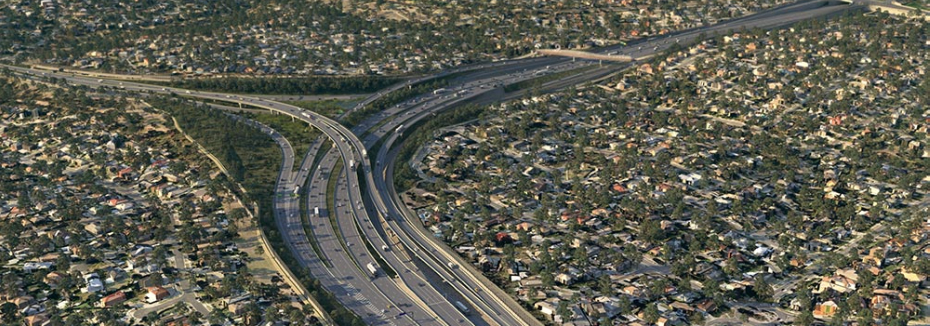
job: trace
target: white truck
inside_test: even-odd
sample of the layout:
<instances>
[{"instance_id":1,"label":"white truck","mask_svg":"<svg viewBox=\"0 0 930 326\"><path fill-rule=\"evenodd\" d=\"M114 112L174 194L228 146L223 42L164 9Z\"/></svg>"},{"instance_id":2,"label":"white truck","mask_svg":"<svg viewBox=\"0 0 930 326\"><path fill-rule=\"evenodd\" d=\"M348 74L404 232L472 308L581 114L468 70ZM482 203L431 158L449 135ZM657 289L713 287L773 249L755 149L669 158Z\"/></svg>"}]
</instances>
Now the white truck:
<instances>
[{"instance_id":1,"label":"white truck","mask_svg":"<svg viewBox=\"0 0 930 326\"><path fill-rule=\"evenodd\" d=\"M314 208L314 214L319 217L320 215L320 210L318 206L317 206L315 207Z\"/></svg>"},{"instance_id":2,"label":"white truck","mask_svg":"<svg viewBox=\"0 0 930 326\"><path fill-rule=\"evenodd\" d=\"M377 277L378 275L378 271L376 266L371 262L369 262L366 266L371 275L371 277Z\"/></svg>"},{"instance_id":3,"label":"white truck","mask_svg":"<svg viewBox=\"0 0 930 326\"><path fill-rule=\"evenodd\" d=\"M355 169L355 160L353 159L351 159L349 163L350 169L354 171Z\"/></svg>"}]
</instances>

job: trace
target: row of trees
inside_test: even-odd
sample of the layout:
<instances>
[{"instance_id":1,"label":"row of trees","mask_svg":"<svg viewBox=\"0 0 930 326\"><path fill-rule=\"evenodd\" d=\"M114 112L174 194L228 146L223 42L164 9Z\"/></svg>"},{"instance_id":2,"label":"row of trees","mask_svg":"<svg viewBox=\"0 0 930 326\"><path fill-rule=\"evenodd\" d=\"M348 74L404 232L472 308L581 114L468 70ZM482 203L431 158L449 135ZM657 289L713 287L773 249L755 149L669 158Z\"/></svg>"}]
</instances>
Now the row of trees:
<instances>
[{"instance_id":1,"label":"row of trees","mask_svg":"<svg viewBox=\"0 0 930 326\"><path fill-rule=\"evenodd\" d=\"M330 315L338 325L361 326L365 323L355 314L341 305L337 299L320 284L318 280L314 279L308 269L301 266L288 250L279 250L286 247L276 226L273 214L273 200L275 180L280 164L280 152L272 139L239 119L235 119L223 113L176 99L163 97L152 99L150 103L169 112L176 118L183 129L212 153L223 153L217 155L237 181L241 183L248 193L240 195L258 206L260 226L279 256L299 280Z\"/></svg>"},{"instance_id":2,"label":"row of trees","mask_svg":"<svg viewBox=\"0 0 930 326\"><path fill-rule=\"evenodd\" d=\"M237 93L272 94L349 94L370 93L386 87L397 82L397 78L373 76L360 76L356 77L325 77L261 78L240 77L179 79L170 83L171 87Z\"/></svg>"},{"instance_id":3,"label":"row of trees","mask_svg":"<svg viewBox=\"0 0 930 326\"><path fill-rule=\"evenodd\" d=\"M350 112L341 122L350 127L358 124L373 114L379 112L386 110L392 106L433 90L448 85L450 79L456 75L452 75L421 82L406 88L400 89L389 93L382 96L373 102L361 109Z\"/></svg>"}]
</instances>

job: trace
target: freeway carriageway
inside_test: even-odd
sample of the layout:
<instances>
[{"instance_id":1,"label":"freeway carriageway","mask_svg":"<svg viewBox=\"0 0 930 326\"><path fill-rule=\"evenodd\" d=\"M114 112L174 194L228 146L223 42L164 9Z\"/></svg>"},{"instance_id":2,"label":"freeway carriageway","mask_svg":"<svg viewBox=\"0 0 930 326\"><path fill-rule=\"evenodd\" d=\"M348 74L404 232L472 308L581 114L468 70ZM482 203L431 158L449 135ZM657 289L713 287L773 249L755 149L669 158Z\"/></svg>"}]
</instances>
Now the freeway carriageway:
<instances>
[{"instance_id":1,"label":"freeway carriageway","mask_svg":"<svg viewBox=\"0 0 930 326\"><path fill-rule=\"evenodd\" d=\"M469 98L488 93L496 86L530 78L528 72L544 70L554 72L572 69L565 59L546 58L526 60L520 63L497 67L493 72L481 71L459 78L460 85L449 87L449 93L427 94L381 113L371 119L361 123L353 132L364 136L365 147L370 148L386 137L375 159L376 172L372 176L375 180L375 187L368 191L374 196L380 194L382 198L372 197L372 205L365 206L380 212L380 217L387 217L386 223L389 229L395 231L400 230L400 239L405 248L413 251L435 274L448 283L491 323L502 325L533 323L510 298L503 294L475 271L469 267L443 244L434 239L422 229L417 218L402 205L393 191L390 176L396 152L392 155L389 149L396 138L396 133L404 131L403 125L409 126L419 119L427 118L430 114L455 105ZM673 43L690 42L704 32L725 32L746 27L776 27L813 17L836 14L849 9L847 6L825 2L806 2L801 4L778 8L783 14L758 14L756 18L718 25L711 28L686 32L661 38L637 42L623 48L606 49L614 53L644 57L669 48ZM450 267L443 263L454 262L457 267Z\"/></svg>"},{"instance_id":2,"label":"freeway carriageway","mask_svg":"<svg viewBox=\"0 0 930 326\"><path fill-rule=\"evenodd\" d=\"M361 278L357 268L325 268L322 258L335 264L342 249L334 244L323 251L328 257L317 257L307 242L307 233L289 231L300 228L299 212L294 215L296 202L279 202L276 210L283 235L290 249L308 265L319 263L311 271L344 303L372 324L486 324L504 325L539 324L511 298L491 284L444 245L424 232L417 219L398 200L390 182L390 166L394 164L390 146L397 138L396 134L417 119L425 119L435 112L463 103L468 99L503 97L500 86L536 77L539 71L553 72L564 71L591 64L563 58L533 58L478 65L472 72L457 78L447 93L427 94L375 116L352 131L325 117L285 104L250 96L232 96L222 93L190 91L134 83L105 80L13 67L18 72L64 78L75 84L117 87L130 91L185 94L193 97L240 103L287 114L319 128L334 144L334 150L325 154L322 162L341 160L346 167L352 163L364 173L345 173L339 176L340 184L335 195L339 203L346 203L338 220L342 223L351 216L363 231L365 237L400 276L393 286L384 281L372 282L366 278ZM826 1L807 1L762 12L758 14L708 27L608 48L595 52L644 58L677 44L691 42L701 34L725 33L744 28L772 28L811 18L835 15L860 6ZM419 285L417 280L427 280L438 276L483 319L465 318L449 302L455 298L435 297L438 292L432 284ZM295 176L283 175L278 188L286 192L307 176L305 159ZM572 84L605 75L605 70L616 70L622 67L608 65L606 69L592 69L575 76ZM344 265L367 264L366 252L352 249ZM382 139L382 146L374 158L376 169L372 167L365 150ZM380 236L386 233L396 234L402 251L382 250L380 246L399 243ZM385 312L386 308L399 309L397 305L414 312L396 320ZM333 228L318 219L311 219L324 227L312 227L313 231ZM404 255L404 251L412 252L421 266ZM345 229L352 224L345 224L340 227L343 236L352 231ZM387 90L366 99L368 104ZM355 134L365 135L364 143ZM426 276L428 270L435 276Z\"/></svg>"}]
</instances>

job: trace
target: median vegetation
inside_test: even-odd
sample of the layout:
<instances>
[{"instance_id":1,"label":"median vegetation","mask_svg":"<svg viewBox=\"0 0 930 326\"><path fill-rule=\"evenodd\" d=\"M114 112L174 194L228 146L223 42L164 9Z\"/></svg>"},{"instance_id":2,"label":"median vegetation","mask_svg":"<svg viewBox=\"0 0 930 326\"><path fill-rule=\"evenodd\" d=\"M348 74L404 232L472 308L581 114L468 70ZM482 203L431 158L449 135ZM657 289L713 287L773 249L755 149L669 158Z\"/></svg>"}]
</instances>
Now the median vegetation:
<instances>
[{"instance_id":1,"label":"median vegetation","mask_svg":"<svg viewBox=\"0 0 930 326\"><path fill-rule=\"evenodd\" d=\"M359 317L345 307L313 277L309 270L300 265L285 245L275 223L273 208L274 188L282 158L279 148L269 136L243 122L235 120L218 111L174 98L156 97L148 100L151 105L163 110L175 118L183 129L207 150L212 153L226 166L234 180L240 184L248 192L237 194L256 209L259 225L284 263L293 272L308 291L330 315L337 325L361 326L365 324Z\"/></svg>"},{"instance_id":2,"label":"median vegetation","mask_svg":"<svg viewBox=\"0 0 930 326\"><path fill-rule=\"evenodd\" d=\"M397 273L384 259L367 237L361 237L369 253L380 266L387 276L393 278L397 277ZM362 194L368 192L367 183L363 182L359 186ZM360 168L356 172L359 180L364 180L365 177L364 173ZM358 220L356 217L356 227L359 233L363 235L364 233ZM368 217L372 224L376 223L377 219L372 215ZM378 233L382 237L386 236L381 232Z\"/></svg>"},{"instance_id":3,"label":"median vegetation","mask_svg":"<svg viewBox=\"0 0 930 326\"><path fill-rule=\"evenodd\" d=\"M377 113L422 94L427 93L439 88L449 85L449 81L460 76L466 72L460 72L420 82L384 95L361 109L350 112L340 123L350 128L358 124L373 114Z\"/></svg>"},{"instance_id":4,"label":"median vegetation","mask_svg":"<svg viewBox=\"0 0 930 326\"><path fill-rule=\"evenodd\" d=\"M341 160L337 160L327 180L325 197L327 208L327 217L330 221L333 233L338 240L345 253L350 253L348 246L336 216L337 216L336 211L338 207L335 202L335 195L338 187L337 186L338 181L343 171L344 165L343 161ZM361 267L357 261L353 260L357 267L361 270Z\"/></svg>"},{"instance_id":5,"label":"median vegetation","mask_svg":"<svg viewBox=\"0 0 930 326\"><path fill-rule=\"evenodd\" d=\"M304 181L305 181L303 189L300 191L299 206L301 217L302 226L308 238L308 241L314 251L324 265L329 268L333 267L331 261L326 257L319 244L312 228L313 218L315 217L319 218L320 217L311 213L308 200L309 198L310 187L309 186L312 182L312 170L311 172Z\"/></svg>"},{"instance_id":6,"label":"median vegetation","mask_svg":"<svg viewBox=\"0 0 930 326\"><path fill-rule=\"evenodd\" d=\"M425 93L437 88L447 85L447 81L443 80L433 80L421 83L386 94L361 109L350 112L342 121L342 124L350 128L358 124L373 114L389 108L394 105L401 103L421 94Z\"/></svg>"},{"instance_id":7,"label":"median vegetation","mask_svg":"<svg viewBox=\"0 0 930 326\"><path fill-rule=\"evenodd\" d=\"M294 169L299 169L300 160L303 155L307 153L312 142L322 134L319 130L300 120L297 120L288 115L281 114L261 113L243 113L239 115L262 123L274 129L287 139L294 150L297 161L295 162Z\"/></svg>"},{"instance_id":8,"label":"median vegetation","mask_svg":"<svg viewBox=\"0 0 930 326\"><path fill-rule=\"evenodd\" d=\"M283 101L285 103L318 113L332 119L336 119L346 111L354 106L357 101L351 100L334 100L330 99L328 100L306 101Z\"/></svg>"},{"instance_id":9,"label":"median vegetation","mask_svg":"<svg viewBox=\"0 0 930 326\"><path fill-rule=\"evenodd\" d=\"M399 78L376 76L360 76L356 77L297 77L263 78L237 77L213 78L177 79L168 84L172 87L195 90L215 91L246 94L280 94L295 95L318 94L353 94L373 92L398 82Z\"/></svg>"}]
</instances>

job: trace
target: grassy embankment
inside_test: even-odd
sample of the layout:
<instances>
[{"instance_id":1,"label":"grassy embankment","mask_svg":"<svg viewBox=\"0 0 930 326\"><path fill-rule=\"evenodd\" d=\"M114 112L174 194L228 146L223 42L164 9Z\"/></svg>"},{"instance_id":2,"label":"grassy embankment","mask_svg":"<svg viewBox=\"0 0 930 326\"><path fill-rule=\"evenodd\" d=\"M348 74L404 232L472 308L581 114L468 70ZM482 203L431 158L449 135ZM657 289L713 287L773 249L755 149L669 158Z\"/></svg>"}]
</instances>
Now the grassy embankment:
<instances>
[{"instance_id":1,"label":"grassy embankment","mask_svg":"<svg viewBox=\"0 0 930 326\"><path fill-rule=\"evenodd\" d=\"M226 166L235 182L240 183L247 192L239 195L248 203L253 203L256 210L259 224L274 248L283 261L310 293L332 317L338 325L364 325L363 321L351 311L347 309L310 274L309 270L301 266L284 244L281 235L276 226L273 214L274 187L282 157L279 149L272 139L258 130L238 121L232 119L221 112L175 99L165 98L155 98L148 101L154 106L164 110L176 118L184 130L220 160Z\"/></svg>"}]
</instances>

